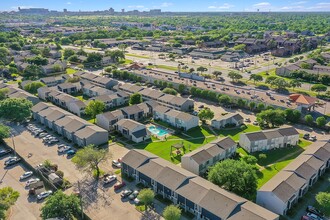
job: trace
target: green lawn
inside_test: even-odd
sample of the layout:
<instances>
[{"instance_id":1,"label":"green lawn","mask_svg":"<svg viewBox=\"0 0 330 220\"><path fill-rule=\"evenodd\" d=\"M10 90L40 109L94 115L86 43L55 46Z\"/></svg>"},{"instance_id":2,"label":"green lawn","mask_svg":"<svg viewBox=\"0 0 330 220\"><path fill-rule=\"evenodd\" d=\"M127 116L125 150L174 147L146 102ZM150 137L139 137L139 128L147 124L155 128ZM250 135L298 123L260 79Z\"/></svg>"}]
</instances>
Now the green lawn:
<instances>
[{"instance_id":1,"label":"green lawn","mask_svg":"<svg viewBox=\"0 0 330 220\"><path fill-rule=\"evenodd\" d=\"M128 64L132 64L134 62L132 60L126 59L125 60L123 64L127 65Z\"/></svg>"},{"instance_id":2,"label":"green lawn","mask_svg":"<svg viewBox=\"0 0 330 220\"><path fill-rule=\"evenodd\" d=\"M125 55L133 57L140 58L148 59L151 57L147 56L140 55L134 54L125 54Z\"/></svg>"},{"instance_id":3,"label":"green lawn","mask_svg":"<svg viewBox=\"0 0 330 220\"><path fill-rule=\"evenodd\" d=\"M311 142L301 139L299 145L295 147L291 148L285 148L267 151L263 153L266 154L267 158L263 160L259 160L258 163L261 166L265 166L265 169L262 170L257 172L258 180L258 188L259 188L285 167L293 160L302 153L307 146L311 144ZM258 158L258 156L260 152L252 154Z\"/></svg>"},{"instance_id":4,"label":"green lawn","mask_svg":"<svg viewBox=\"0 0 330 220\"><path fill-rule=\"evenodd\" d=\"M183 153L184 154L188 153L208 143L216 138L217 137L212 137L208 138L200 137L201 138L194 139L188 140L190 139L173 140L172 138L168 138L166 141L156 142L150 142L134 145L134 148L140 149L144 149L158 156L175 164L177 164L181 162L181 157L179 154L177 157L175 153L171 158L170 152L171 154L171 146L177 143L183 143L186 149L182 149Z\"/></svg>"},{"instance_id":5,"label":"green lawn","mask_svg":"<svg viewBox=\"0 0 330 220\"><path fill-rule=\"evenodd\" d=\"M258 126L251 125L247 125L247 127L242 129L240 126L239 128L227 129L215 130L216 133L221 136L227 136L231 137L234 141L239 141L239 135L242 133L252 132L261 130L262 129Z\"/></svg>"},{"instance_id":6,"label":"green lawn","mask_svg":"<svg viewBox=\"0 0 330 220\"><path fill-rule=\"evenodd\" d=\"M152 141L146 142L148 143L134 144L133 147L139 149L144 149L158 156L171 162L176 164L180 163L181 159L181 155L177 155L173 154L172 158L170 154L171 152L171 146L178 143L183 143L186 149L182 149L183 153L182 154L188 153L208 143L216 138L208 128L203 126L202 126L192 129L184 133L192 137L191 138L183 134L177 134L169 136L165 141L160 141L153 138ZM160 124L167 127L164 123L158 123ZM172 148L172 153L174 150Z\"/></svg>"},{"instance_id":7,"label":"green lawn","mask_svg":"<svg viewBox=\"0 0 330 220\"><path fill-rule=\"evenodd\" d=\"M77 72L77 70L71 68L67 68L69 69L66 69L66 73L69 74L73 74Z\"/></svg>"}]
</instances>

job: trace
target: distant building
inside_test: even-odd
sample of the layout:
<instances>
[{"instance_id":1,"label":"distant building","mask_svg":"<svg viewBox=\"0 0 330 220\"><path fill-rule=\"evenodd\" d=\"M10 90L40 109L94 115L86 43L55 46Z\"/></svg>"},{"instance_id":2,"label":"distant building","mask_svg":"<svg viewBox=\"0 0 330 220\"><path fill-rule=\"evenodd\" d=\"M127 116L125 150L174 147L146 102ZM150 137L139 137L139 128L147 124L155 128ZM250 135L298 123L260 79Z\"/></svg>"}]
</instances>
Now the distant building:
<instances>
[{"instance_id":1,"label":"distant building","mask_svg":"<svg viewBox=\"0 0 330 220\"><path fill-rule=\"evenodd\" d=\"M157 15L161 13L161 9L151 9L150 12L150 14Z\"/></svg>"},{"instance_id":2,"label":"distant building","mask_svg":"<svg viewBox=\"0 0 330 220\"><path fill-rule=\"evenodd\" d=\"M18 6L19 13L30 14L42 14L49 13L49 10L48 9L40 8L33 8L23 9L19 7Z\"/></svg>"},{"instance_id":3,"label":"distant building","mask_svg":"<svg viewBox=\"0 0 330 220\"><path fill-rule=\"evenodd\" d=\"M115 10L111 7L109 10L110 15L111 14L114 14L115 12Z\"/></svg>"}]
</instances>

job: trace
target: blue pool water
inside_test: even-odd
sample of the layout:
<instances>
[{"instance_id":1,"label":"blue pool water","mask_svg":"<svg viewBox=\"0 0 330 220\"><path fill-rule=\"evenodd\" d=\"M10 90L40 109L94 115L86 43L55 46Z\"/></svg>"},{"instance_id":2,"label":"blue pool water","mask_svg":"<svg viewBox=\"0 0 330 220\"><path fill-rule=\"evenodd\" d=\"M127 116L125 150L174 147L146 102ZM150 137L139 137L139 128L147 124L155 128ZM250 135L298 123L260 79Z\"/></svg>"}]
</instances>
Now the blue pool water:
<instances>
[{"instance_id":1,"label":"blue pool water","mask_svg":"<svg viewBox=\"0 0 330 220\"><path fill-rule=\"evenodd\" d=\"M153 126L151 126L147 129L153 134L161 137L162 136L169 134L169 133L168 131L163 129L159 127Z\"/></svg>"}]
</instances>

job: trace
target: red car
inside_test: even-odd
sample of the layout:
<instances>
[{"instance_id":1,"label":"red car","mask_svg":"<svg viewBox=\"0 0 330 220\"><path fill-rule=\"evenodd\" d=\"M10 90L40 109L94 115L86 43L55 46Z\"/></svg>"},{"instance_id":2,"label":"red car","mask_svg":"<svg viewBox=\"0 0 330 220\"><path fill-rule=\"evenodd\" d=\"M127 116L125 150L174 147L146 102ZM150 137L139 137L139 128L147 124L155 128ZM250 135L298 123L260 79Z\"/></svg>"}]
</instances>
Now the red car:
<instances>
[{"instance_id":1,"label":"red car","mask_svg":"<svg viewBox=\"0 0 330 220\"><path fill-rule=\"evenodd\" d=\"M127 184L124 182L119 182L114 185L114 190L117 190L125 186Z\"/></svg>"}]
</instances>

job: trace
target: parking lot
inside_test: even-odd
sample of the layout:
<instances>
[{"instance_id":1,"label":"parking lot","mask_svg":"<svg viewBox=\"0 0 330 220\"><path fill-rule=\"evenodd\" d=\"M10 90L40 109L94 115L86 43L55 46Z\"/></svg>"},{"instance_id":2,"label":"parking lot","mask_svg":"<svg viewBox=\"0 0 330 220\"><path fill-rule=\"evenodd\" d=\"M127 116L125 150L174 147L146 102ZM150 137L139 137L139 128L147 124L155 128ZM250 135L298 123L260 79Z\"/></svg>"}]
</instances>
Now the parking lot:
<instances>
[{"instance_id":1,"label":"parking lot","mask_svg":"<svg viewBox=\"0 0 330 220\"><path fill-rule=\"evenodd\" d=\"M0 179L1 181L0 188L9 186L20 193L20 196L14 206L12 206L9 217L8 219L13 220L18 220L27 219L29 220L40 219L40 209L43 203L38 203L35 197L28 197L28 191L25 187L26 181L32 177L26 179L21 181L19 179L22 174L28 171L21 163L11 166L7 168L4 167L4 161L7 160L10 155L6 155L8 156L0 157Z\"/></svg>"},{"instance_id":2,"label":"parking lot","mask_svg":"<svg viewBox=\"0 0 330 220\"><path fill-rule=\"evenodd\" d=\"M68 179L74 186L64 192L69 193L75 191L78 187L78 179L81 185L81 189L84 188L84 192L89 192L85 196L88 203L85 208L85 212L93 219L109 219L109 216L112 216L111 219L139 219L142 214L135 209L134 205L127 202L123 202L120 195L121 190L115 192L112 184L104 188L100 183L97 187L97 191L95 193L95 185L91 184L90 174L89 176L84 173L77 170L75 166L65 154L58 154L57 149L59 144L70 144L58 137L60 142L53 145L46 145L43 143L41 138L35 137L23 126L10 126L13 128L15 137L13 138L13 142L11 138L5 140L7 144L13 148L15 144L16 151L32 166L36 166L42 163L46 160L49 160L53 163L58 165L58 169L64 171L64 178ZM128 152L128 149L115 144L110 146L111 151L114 159L122 157ZM116 170L119 170L111 166L111 161L109 161L100 167L107 173L112 173ZM30 219L38 219L39 214L33 213L35 217ZM53 132L47 132L50 134L55 135ZM119 175L116 176L120 179ZM40 127L42 125L36 125ZM39 205L37 210L40 208Z\"/></svg>"}]
</instances>

